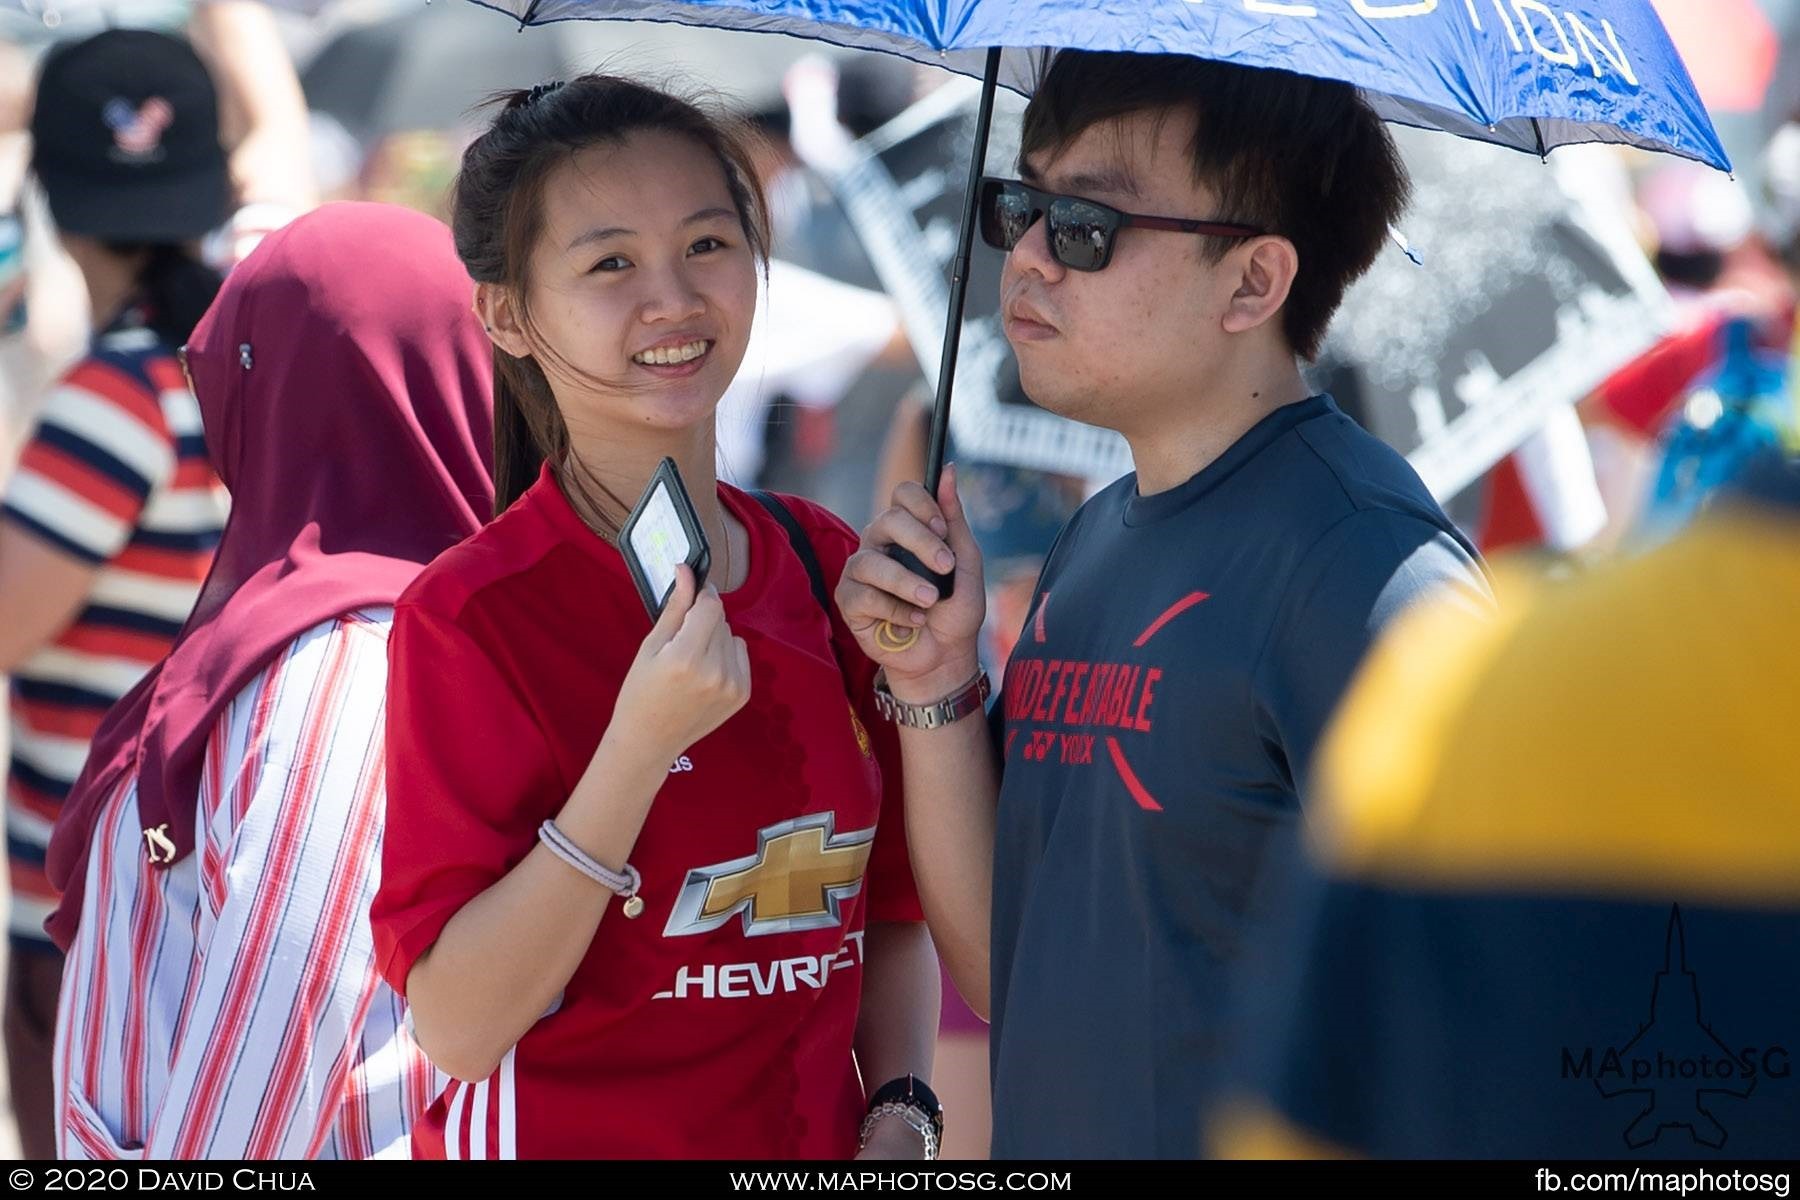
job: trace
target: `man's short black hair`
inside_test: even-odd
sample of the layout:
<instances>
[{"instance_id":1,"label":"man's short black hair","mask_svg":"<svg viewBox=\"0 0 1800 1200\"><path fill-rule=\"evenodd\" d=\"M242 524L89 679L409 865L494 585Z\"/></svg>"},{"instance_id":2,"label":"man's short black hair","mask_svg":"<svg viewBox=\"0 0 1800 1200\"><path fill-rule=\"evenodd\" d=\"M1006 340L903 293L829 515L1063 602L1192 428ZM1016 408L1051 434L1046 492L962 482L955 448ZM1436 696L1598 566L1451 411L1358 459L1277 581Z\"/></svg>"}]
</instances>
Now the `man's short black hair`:
<instances>
[{"instance_id":1,"label":"man's short black hair","mask_svg":"<svg viewBox=\"0 0 1800 1200\"><path fill-rule=\"evenodd\" d=\"M1053 154L1097 123L1145 111L1188 109L1197 116L1197 129L1191 152L1195 177L1219 196L1218 213L1152 215L1201 217L1252 225L1289 239L1298 251L1299 271L1282 314L1283 332L1297 355L1313 359L1348 285L1368 270L1409 197L1411 183L1386 126L1351 85L1282 71L1243 67L1182 55L1066 51L1056 55L1024 114L1020 155ZM1208 251L1216 261L1238 241L1208 238Z\"/></svg>"}]
</instances>

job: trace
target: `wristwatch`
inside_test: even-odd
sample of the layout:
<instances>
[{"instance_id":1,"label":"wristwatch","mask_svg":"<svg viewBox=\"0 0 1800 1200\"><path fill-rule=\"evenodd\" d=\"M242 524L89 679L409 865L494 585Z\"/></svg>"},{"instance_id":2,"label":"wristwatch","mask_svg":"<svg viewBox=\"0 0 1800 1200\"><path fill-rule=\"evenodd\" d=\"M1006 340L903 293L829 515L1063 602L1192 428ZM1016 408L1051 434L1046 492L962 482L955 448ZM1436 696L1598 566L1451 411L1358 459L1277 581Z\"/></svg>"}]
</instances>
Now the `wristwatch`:
<instances>
[{"instance_id":1,"label":"wristwatch","mask_svg":"<svg viewBox=\"0 0 1800 1200\"><path fill-rule=\"evenodd\" d=\"M898 700L888 687L885 668L877 671L874 681L874 699L877 710L885 719L909 728L936 729L950 725L982 709L991 694L991 681L985 669L966 685L936 703L923 705L911 704Z\"/></svg>"}]
</instances>

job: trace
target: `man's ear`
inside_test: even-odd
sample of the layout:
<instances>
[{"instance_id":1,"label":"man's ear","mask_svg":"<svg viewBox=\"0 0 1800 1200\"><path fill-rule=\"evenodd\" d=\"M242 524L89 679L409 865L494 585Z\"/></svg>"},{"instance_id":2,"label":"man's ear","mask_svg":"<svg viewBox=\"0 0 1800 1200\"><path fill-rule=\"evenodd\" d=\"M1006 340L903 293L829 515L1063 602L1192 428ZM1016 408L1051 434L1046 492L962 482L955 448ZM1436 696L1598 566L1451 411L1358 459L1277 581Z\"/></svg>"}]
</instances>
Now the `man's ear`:
<instances>
[{"instance_id":1,"label":"man's ear","mask_svg":"<svg viewBox=\"0 0 1800 1200\"><path fill-rule=\"evenodd\" d=\"M1289 296L1299 268L1298 252L1289 240L1274 236L1261 236L1227 255L1225 264L1239 263L1236 288L1227 306L1223 320L1224 331L1231 333L1248 332L1276 318Z\"/></svg>"},{"instance_id":2,"label":"man's ear","mask_svg":"<svg viewBox=\"0 0 1800 1200\"><path fill-rule=\"evenodd\" d=\"M516 358L527 358L531 356L530 344L519 318L518 306L511 289L499 284L479 283L475 287L474 311L482 322L490 339L497 348Z\"/></svg>"}]
</instances>

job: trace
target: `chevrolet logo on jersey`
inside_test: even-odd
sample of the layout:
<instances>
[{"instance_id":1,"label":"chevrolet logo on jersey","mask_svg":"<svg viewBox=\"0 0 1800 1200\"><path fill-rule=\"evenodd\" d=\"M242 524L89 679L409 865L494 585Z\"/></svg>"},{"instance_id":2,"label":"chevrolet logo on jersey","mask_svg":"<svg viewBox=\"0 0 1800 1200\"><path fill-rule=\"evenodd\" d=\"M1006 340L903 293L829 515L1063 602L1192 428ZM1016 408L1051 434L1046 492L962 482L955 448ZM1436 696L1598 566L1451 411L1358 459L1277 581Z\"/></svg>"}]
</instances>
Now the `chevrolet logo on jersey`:
<instances>
[{"instance_id":1,"label":"chevrolet logo on jersey","mask_svg":"<svg viewBox=\"0 0 1800 1200\"><path fill-rule=\"evenodd\" d=\"M835 814L827 810L769 826L759 830L757 852L751 856L689 871L664 931L665 936L685 936L713 931L741 913L746 937L826 928L840 923L840 904L860 891L875 832L874 827L834 835Z\"/></svg>"}]
</instances>

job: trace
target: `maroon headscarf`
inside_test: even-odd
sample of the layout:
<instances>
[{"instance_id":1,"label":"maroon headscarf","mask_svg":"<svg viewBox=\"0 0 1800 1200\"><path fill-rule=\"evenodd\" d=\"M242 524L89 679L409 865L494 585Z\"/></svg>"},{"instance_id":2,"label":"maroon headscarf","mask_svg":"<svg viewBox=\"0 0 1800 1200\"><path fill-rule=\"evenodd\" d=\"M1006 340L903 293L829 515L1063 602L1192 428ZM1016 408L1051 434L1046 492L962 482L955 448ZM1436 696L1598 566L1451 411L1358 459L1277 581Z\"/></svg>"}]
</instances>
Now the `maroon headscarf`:
<instances>
[{"instance_id":1,"label":"maroon headscarf","mask_svg":"<svg viewBox=\"0 0 1800 1200\"><path fill-rule=\"evenodd\" d=\"M456 257L447 227L423 215L383 204L334 204L313 212L270 236L231 274L189 341L187 357L212 463L232 494L232 507L213 565L193 611L166 658L108 713L57 822L48 857L48 876L63 898L45 928L65 950L77 932L90 847L100 809L125 775L137 773L139 824L148 831L163 825L174 856L160 848L153 860L165 866L191 852L204 747L218 717L240 691L295 637L324 620L369 605L392 603L428 562L478 529L491 509L491 350L471 310L472 284Z\"/></svg>"}]
</instances>

